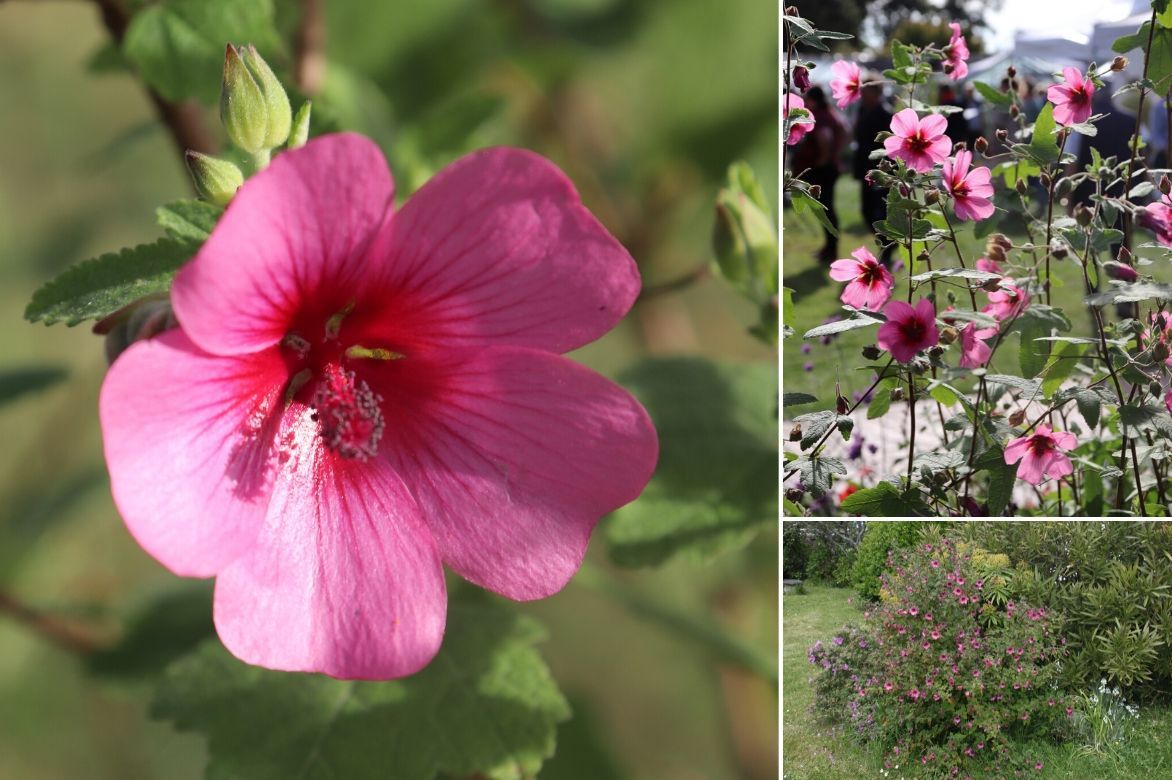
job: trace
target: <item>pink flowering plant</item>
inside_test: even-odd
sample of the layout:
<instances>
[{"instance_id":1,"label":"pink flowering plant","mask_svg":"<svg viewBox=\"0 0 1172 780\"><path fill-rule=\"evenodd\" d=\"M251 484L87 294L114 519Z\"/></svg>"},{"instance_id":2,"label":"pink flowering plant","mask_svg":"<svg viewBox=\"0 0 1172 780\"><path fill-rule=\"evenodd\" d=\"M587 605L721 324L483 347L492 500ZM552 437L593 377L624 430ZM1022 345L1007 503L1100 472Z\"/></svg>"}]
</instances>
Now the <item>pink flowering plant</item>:
<instances>
[{"instance_id":1,"label":"pink flowering plant","mask_svg":"<svg viewBox=\"0 0 1172 780\"><path fill-rule=\"evenodd\" d=\"M1021 754L1020 741L1064 739L1068 733L1069 703L1057 683L1065 650L1059 622L1051 611L1005 599L1006 562L977 548L934 537L912 549L893 551L883 576L880 600L866 612L863 627L848 627L811 647L808 660L815 666L815 711L832 721L846 724L857 740L882 748L885 767L917 766L925 777L996 777L1018 772L1036 774L1037 757Z\"/></svg>"},{"instance_id":2,"label":"pink flowering plant","mask_svg":"<svg viewBox=\"0 0 1172 780\"><path fill-rule=\"evenodd\" d=\"M25 316L42 323L95 321L108 361L96 406L110 497L143 561L182 578L209 580L101 637L60 625L0 593L0 616L11 616L82 657L95 672L140 677L154 684L153 714L209 737L209 776L534 777L554 751L557 727L572 712L536 647L543 629L515 604L551 598L575 580L720 662L747 668L776 688L776 657L701 617L680 613L613 579L609 568L585 561L591 543L617 566L651 567L670 559L736 551L777 521L777 372L768 359L778 343L778 237L771 198L745 162L730 165L726 186L707 181L714 237L684 280L646 286L631 247L658 245L647 225L623 224L593 164L567 154L566 169L530 149L443 138L443 128L404 122L392 135L358 132L365 111L338 97L350 90L367 102L375 88L338 69L335 82L314 81L313 41L297 37L295 61L287 62L268 3L232 3L167 4L101 3L115 53L144 84L179 146L196 196L158 209L163 238L69 268L34 294ZM765 358L754 364L725 364L693 357L642 360L610 379L581 362L577 351L606 337L644 299L703 280L754 305L757 321L731 333ZM879 311L890 295L891 274L864 257L855 264L856 295ZM789 98L786 136L796 141L814 125L797 95ZM202 128L204 110L186 98L216 103L225 144ZM215 39L237 32L256 35L257 45L225 44L218 91ZM196 30L175 40L159 30ZM304 37L325 21L308 17Z\"/></svg>"},{"instance_id":3,"label":"pink flowering plant","mask_svg":"<svg viewBox=\"0 0 1172 780\"><path fill-rule=\"evenodd\" d=\"M1119 53L1141 49L1133 66L1123 57L1054 73L1040 111L1026 106L1017 72L1010 66L999 85L971 81L983 117L994 122L981 136L950 137L957 106L931 104L940 87L968 79L969 48L962 25L952 22L948 41L924 47L892 42L890 67L880 79L856 72L858 63L836 64L828 79L840 103L853 109L855 85L890 88L894 96L889 127L878 134L864 186L885 193L885 217L873 223L874 245L849 245L824 273L824 284L838 285L841 310L818 325L795 290L782 289L792 329L784 349L801 351L845 337L862 341L862 351L819 362L803 357L805 370L823 379L804 388L801 374L787 381L782 404L788 444L783 477L786 514L805 516L1167 515L1172 509L1167 452L1172 443L1172 378L1168 307L1172 292L1164 261L1172 257L1172 182L1139 140L1140 123L1110 99L1134 101L1140 114L1172 84L1167 16L1157 1L1148 27L1115 43ZM818 211L800 170L786 171L783 187L797 212ZM1121 121L1130 133L1128 152L1105 157L1099 150L1099 131L1117 133ZM804 20L787 17L787 46L812 45ZM863 447L885 442L872 458Z\"/></svg>"}]
</instances>

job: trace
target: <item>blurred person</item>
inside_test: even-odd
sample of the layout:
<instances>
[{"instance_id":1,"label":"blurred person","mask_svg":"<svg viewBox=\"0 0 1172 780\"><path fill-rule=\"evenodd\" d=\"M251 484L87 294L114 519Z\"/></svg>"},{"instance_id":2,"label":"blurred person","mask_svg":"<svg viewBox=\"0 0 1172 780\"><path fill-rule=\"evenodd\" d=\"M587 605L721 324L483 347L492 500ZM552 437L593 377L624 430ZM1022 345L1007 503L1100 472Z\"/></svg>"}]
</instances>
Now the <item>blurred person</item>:
<instances>
[{"instance_id":1,"label":"blurred person","mask_svg":"<svg viewBox=\"0 0 1172 780\"><path fill-rule=\"evenodd\" d=\"M1159 96L1153 96L1154 101L1148 110L1148 116L1142 127L1142 136L1148 147L1148 162L1150 168L1169 168L1170 123L1169 113L1172 109L1172 105Z\"/></svg>"},{"instance_id":2,"label":"blurred person","mask_svg":"<svg viewBox=\"0 0 1172 780\"><path fill-rule=\"evenodd\" d=\"M893 115L885 104L882 84L869 83L877 78L868 73L860 90L860 102L854 128L855 146L852 167L853 177L860 181L861 193L860 201L863 221L868 231L876 235L874 224L887 219L886 191L866 181L867 172L877 164L868 158L872 151L883 148L882 142L875 140L879 132L889 131ZM878 237L882 248L879 260L889 266L894 247L884 237Z\"/></svg>"},{"instance_id":3,"label":"blurred person","mask_svg":"<svg viewBox=\"0 0 1172 780\"><path fill-rule=\"evenodd\" d=\"M946 115L947 128L946 133L952 143L963 142L968 142L968 122L964 115L964 111L967 107L963 97L957 93L952 84L946 83L940 86L938 94L938 105L955 107L961 109Z\"/></svg>"},{"instance_id":4,"label":"blurred person","mask_svg":"<svg viewBox=\"0 0 1172 780\"><path fill-rule=\"evenodd\" d=\"M815 120L815 126L796 147L793 157L793 170L806 182L820 187L819 200L825 207L830 223L837 229L839 223L834 204L835 185L840 173L840 158L846 142L846 133L844 125L837 112L829 103L821 86L812 86L805 94L806 107L811 111ZM821 263L828 264L838 259L838 238L828 230L824 230L825 241L817 257Z\"/></svg>"}]
</instances>

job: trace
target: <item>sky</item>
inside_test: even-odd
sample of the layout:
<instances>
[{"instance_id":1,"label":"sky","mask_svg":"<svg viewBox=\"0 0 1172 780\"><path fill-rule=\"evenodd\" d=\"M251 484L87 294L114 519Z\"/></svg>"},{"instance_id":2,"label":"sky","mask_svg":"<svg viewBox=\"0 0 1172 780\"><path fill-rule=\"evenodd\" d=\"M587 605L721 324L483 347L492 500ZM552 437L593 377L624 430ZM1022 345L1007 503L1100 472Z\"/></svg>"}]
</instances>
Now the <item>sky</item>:
<instances>
[{"instance_id":1,"label":"sky","mask_svg":"<svg viewBox=\"0 0 1172 780\"><path fill-rule=\"evenodd\" d=\"M1095 21L1115 21L1129 16L1135 3L1131 0L1004 0L1001 9L989 15L989 25L991 29L989 50L997 50L1010 47L1016 30L1029 31L1048 31L1056 35L1064 33L1080 33L1089 37ZM1142 5L1150 7L1146 0Z\"/></svg>"}]
</instances>

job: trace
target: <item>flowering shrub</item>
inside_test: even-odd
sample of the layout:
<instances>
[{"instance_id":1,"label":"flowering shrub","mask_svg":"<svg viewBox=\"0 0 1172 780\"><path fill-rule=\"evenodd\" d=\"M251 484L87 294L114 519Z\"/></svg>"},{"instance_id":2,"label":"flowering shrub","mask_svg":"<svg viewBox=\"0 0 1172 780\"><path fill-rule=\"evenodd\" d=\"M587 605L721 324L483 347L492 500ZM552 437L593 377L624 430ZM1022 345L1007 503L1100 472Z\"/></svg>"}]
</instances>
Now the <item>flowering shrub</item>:
<instances>
[{"instance_id":1,"label":"flowering shrub","mask_svg":"<svg viewBox=\"0 0 1172 780\"><path fill-rule=\"evenodd\" d=\"M1172 373L1165 310L1172 299L1172 284L1159 281L1155 261L1172 258L1172 180L1153 170L1138 141L1139 120L1127 155L1104 156L1095 146L1098 126L1117 111L1110 102L1113 92L1138 92L1138 116L1154 84L1161 93L1172 76L1165 35L1131 35L1116 42L1117 52L1143 48L1143 78L1126 83L1112 74L1135 71L1122 56L1103 66L1067 67L1046 90L1048 101L1039 113L1025 105L1012 66L1000 86L975 82L983 107L1004 112L1010 119L989 138L950 138L946 116L961 108L928 104L936 83L962 80L968 75L966 32L954 22L948 42L921 47L892 42L892 68L873 76L849 61L834 64L829 84L839 107L851 106L876 85L892 86L897 101L887 130L880 132L865 183L886 193L885 217L872 223L880 253L859 246L829 268L828 281L841 282L842 315L801 333L803 340L827 339L854 329L875 334L854 365L840 365L842 374L861 367L872 377L868 389L850 400L836 389L833 405L791 417L786 469L787 513L883 516L980 516L1032 511L1042 514L1166 514L1170 511L1168 442L1172 442ZM798 94L820 75L797 57L799 45L827 48L823 41L842 36L814 29L791 8L787 12L784 138L793 146L832 118ZM874 420L898 404L907 406L898 424L907 433L880 469L855 473L827 447L836 432L849 442L859 411ZM825 195L792 169L782 187L797 210L811 210L834 232L816 197ZM1090 315L1090 332L1078 332L1053 290L1075 284ZM816 404L823 399L804 393L785 394L786 407ZM1151 25L1172 23L1153 8ZM802 68L802 80L789 79L795 68ZM850 487L832 488L844 476ZM792 307L792 289L782 299Z\"/></svg>"},{"instance_id":2,"label":"flowering shrub","mask_svg":"<svg viewBox=\"0 0 1172 780\"><path fill-rule=\"evenodd\" d=\"M1077 738L1082 742L1079 748L1080 753L1100 756L1112 754L1124 740L1128 725L1140 716L1138 705L1129 704L1123 697L1119 687L1108 687L1106 679L1101 679L1097 691L1079 694L1075 700L1072 721Z\"/></svg>"},{"instance_id":3,"label":"flowering shrub","mask_svg":"<svg viewBox=\"0 0 1172 780\"><path fill-rule=\"evenodd\" d=\"M989 768L1034 770L1037 762L1015 754L1010 742L1015 737L1060 738L1073 711L1057 688L1058 671L1065 652L1054 615L1049 610L1011 601L999 604L985 594L988 581L1005 561L943 538L892 554L892 568L883 576L881 602L866 614L864 628L849 628L810 649L809 660L820 668L815 677L816 705L826 716L851 725L858 738L881 745L887 768L903 763L919 764L927 776L989 776Z\"/></svg>"}]
</instances>

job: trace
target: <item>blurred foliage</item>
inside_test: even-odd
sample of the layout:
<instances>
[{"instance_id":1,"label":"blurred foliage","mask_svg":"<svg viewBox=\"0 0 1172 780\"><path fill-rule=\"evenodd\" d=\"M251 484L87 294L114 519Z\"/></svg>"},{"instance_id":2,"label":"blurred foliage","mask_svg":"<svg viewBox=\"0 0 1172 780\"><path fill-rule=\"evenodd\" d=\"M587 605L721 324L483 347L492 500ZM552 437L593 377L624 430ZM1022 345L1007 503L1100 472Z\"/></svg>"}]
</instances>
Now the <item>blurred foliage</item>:
<instances>
[{"instance_id":1,"label":"blurred foliage","mask_svg":"<svg viewBox=\"0 0 1172 780\"><path fill-rule=\"evenodd\" d=\"M0 619L0 778L186 778L199 776L207 763L205 741L148 720L143 686L186 669L205 691L243 681L253 673L214 648L194 651L211 631L209 586L178 582L139 550L120 523L107 492L95 409L103 368L100 341L85 331L28 327L19 317L34 288L69 264L158 237L153 213L172 241L199 241L207 222L175 200L191 194L187 175L131 68L141 68L164 96L195 96L205 127L222 143L214 108L225 36L234 43L255 43L290 85L301 2L166 0L125 4L136 11L123 52L110 45L95 6L84 4L0 4L0 171L0 367L61 366L71 380L22 395L0 411L10 444L0 455L0 581L34 605L121 637L81 663ZM770 212L777 213L776 9L750 0L716 4L701 0L436 0L421 5L332 0L325 7L326 70L314 99L314 133L350 128L372 136L388 155L402 199L451 159L479 146L509 144L533 148L566 169L586 204L633 253L649 289L710 265L714 201L730 162L743 159L760 178ZM541 775L679 779L761 777L755 767L771 764L769 744L755 757L740 735L748 722L765 735L776 734L771 695L747 707L700 649L637 619L622 605L573 585L555 598L513 609L517 626L533 615L550 629L542 652L560 685L573 692L575 716L557 729L566 754L546 766ZM771 379L773 351L745 335L760 311L717 280L699 276L693 285L641 302L617 331L573 356L611 376L647 356L669 353L716 356ZM768 534L699 568L687 559L644 573L624 584L645 597L711 622L712 613L767 655L776 648L776 534ZM293 710L276 707L254 715L239 732L256 740L261 727L281 722ZM728 387L703 382L691 388L691 409ZM552 725L545 724L527 745L550 744ZM757 402L743 414L770 416L775 408ZM716 607L719 598L743 605L732 615ZM720 549L742 546L750 534L739 532ZM159 707L194 725L198 714ZM595 545L591 558L605 568L604 545ZM761 504L759 525L777 517ZM513 652L534 653L517 637ZM764 481L775 486L776 465Z\"/></svg>"},{"instance_id":2,"label":"blurred foliage","mask_svg":"<svg viewBox=\"0 0 1172 780\"><path fill-rule=\"evenodd\" d=\"M881 578L886 568L889 555L894 551L910 548L920 540L923 531L926 526L922 523L913 521L894 521L892 522L869 522L857 550L852 568L852 581L857 592L865 598L878 599L880 594Z\"/></svg>"}]
</instances>

